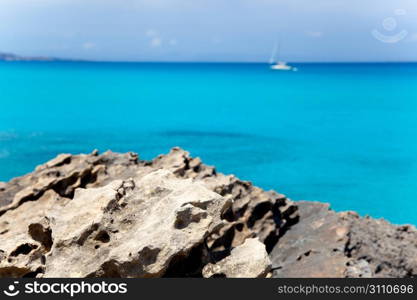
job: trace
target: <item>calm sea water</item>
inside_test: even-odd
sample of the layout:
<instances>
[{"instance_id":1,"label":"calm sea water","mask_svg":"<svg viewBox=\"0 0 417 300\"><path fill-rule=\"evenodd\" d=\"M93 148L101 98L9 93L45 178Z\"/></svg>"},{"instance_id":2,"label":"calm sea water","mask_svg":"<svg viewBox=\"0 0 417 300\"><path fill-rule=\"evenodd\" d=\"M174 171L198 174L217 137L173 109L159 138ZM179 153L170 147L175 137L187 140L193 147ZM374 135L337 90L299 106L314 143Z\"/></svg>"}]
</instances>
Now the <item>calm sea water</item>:
<instances>
[{"instance_id":1,"label":"calm sea water","mask_svg":"<svg viewBox=\"0 0 417 300\"><path fill-rule=\"evenodd\" d=\"M49 63L15 62L0 64L0 180L5 181L30 171L37 165L62 152L89 152L93 150L137 151L144 160L166 152L173 146L180 146L226 173L232 173L265 189L274 189L292 198L330 202L335 210L353 210L376 217L383 217L395 223L417 223L417 64L300 64L298 72L271 72L265 64L152 64L53 62Z\"/></svg>"}]
</instances>

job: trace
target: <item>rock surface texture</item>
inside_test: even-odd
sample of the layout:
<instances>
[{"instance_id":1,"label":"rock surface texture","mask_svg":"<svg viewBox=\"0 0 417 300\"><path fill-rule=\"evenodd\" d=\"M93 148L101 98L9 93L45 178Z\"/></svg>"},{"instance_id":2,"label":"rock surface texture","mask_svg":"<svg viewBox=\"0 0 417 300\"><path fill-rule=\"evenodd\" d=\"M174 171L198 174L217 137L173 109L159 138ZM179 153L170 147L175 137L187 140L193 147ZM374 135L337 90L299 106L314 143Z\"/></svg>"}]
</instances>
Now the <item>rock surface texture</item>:
<instances>
[{"instance_id":1,"label":"rock surface texture","mask_svg":"<svg viewBox=\"0 0 417 300\"><path fill-rule=\"evenodd\" d=\"M339 213L329 210L329 205L321 203L301 201L297 203L300 218L298 223L291 227L279 241L270 254L273 265L273 277L417 277L417 231L415 227L410 225L398 226L393 225L382 219L362 218L353 212L345 212Z\"/></svg>"},{"instance_id":2,"label":"rock surface texture","mask_svg":"<svg viewBox=\"0 0 417 300\"><path fill-rule=\"evenodd\" d=\"M271 263L265 248L265 245L255 238L248 238L242 245L238 246L231 251L230 255L214 264L207 264L203 269L203 276L208 278L213 277L246 278L251 277L261 278L266 277L270 269Z\"/></svg>"},{"instance_id":3,"label":"rock surface texture","mask_svg":"<svg viewBox=\"0 0 417 300\"><path fill-rule=\"evenodd\" d=\"M119 154L108 151L100 155L95 150L90 154L74 155L62 154L24 176L0 184L0 277L279 277L409 277L417 275L417 230L412 226L395 226L383 220L361 218L352 212L338 213L329 210L328 205L314 202L294 202L282 195L272 191L265 191L233 176L220 174L212 167L204 165L199 158L193 158L183 150L174 147L169 154L159 156L151 161L142 161L136 153Z\"/></svg>"}]
</instances>

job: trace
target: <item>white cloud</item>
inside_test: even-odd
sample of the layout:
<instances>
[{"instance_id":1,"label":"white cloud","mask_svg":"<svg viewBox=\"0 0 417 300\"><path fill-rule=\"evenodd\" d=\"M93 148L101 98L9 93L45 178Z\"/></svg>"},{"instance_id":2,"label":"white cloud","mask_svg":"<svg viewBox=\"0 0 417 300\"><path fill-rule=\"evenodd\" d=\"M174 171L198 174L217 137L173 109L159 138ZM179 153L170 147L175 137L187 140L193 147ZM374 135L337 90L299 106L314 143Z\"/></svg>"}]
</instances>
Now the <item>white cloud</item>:
<instances>
[{"instance_id":1,"label":"white cloud","mask_svg":"<svg viewBox=\"0 0 417 300\"><path fill-rule=\"evenodd\" d=\"M82 44L82 48L86 50L88 50L92 49L96 47L96 44L92 42L86 42Z\"/></svg>"},{"instance_id":2,"label":"white cloud","mask_svg":"<svg viewBox=\"0 0 417 300\"><path fill-rule=\"evenodd\" d=\"M150 46L154 48L162 46L162 42L163 42L161 38L157 37L153 37L150 42Z\"/></svg>"},{"instance_id":3,"label":"white cloud","mask_svg":"<svg viewBox=\"0 0 417 300\"><path fill-rule=\"evenodd\" d=\"M319 38L323 36L323 32L319 31L307 31L306 34L311 37L314 38Z\"/></svg>"}]
</instances>

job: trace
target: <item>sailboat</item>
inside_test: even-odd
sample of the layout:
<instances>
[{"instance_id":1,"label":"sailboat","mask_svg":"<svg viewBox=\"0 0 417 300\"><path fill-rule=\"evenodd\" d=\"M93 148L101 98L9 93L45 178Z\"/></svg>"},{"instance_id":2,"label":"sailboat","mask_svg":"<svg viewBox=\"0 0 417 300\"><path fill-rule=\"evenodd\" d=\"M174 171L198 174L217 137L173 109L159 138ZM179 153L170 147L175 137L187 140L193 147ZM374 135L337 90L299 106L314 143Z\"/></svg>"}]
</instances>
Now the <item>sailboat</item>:
<instances>
[{"instance_id":1,"label":"sailboat","mask_svg":"<svg viewBox=\"0 0 417 300\"><path fill-rule=\"evenodd\" d=\"M278 53L278 58L280 53L280 45L275 44L273 50L270 60L270 67L272 70L291 71L297 71L297 69L289 65L287 65L287 63L283 61L276 61L277 51Z\"/></svg>"}]
</instances>

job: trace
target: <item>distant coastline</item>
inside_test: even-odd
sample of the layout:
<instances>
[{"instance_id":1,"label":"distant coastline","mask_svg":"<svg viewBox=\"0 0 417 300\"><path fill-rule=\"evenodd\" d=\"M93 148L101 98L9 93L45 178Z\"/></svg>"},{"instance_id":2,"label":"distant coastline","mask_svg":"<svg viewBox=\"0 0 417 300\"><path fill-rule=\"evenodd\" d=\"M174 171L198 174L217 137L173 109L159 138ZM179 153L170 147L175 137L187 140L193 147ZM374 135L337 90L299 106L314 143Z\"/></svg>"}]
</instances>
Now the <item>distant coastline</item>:
<instances>
[{"instance_id":1,"label":"distant coastline","mask_svg":"<svg viewBox=\"0 0 417 300\"><path fill-rule=\"evenodd\" d=\"M142 60L105 60L72 58L68 58L45 56L26 56L20 55L13 53L0 51L0 61L34 61L55 62L53 61L62 62L83 62L106 63L144 63L149 64L154 63L159 64L163 63L176 64L242 64L266 64L266 62L258 61L186 61L188 60L180 61L168 61L148 60L150 61ZM350 64L411 64L416 64L417 61L293 61L290 63L303 64L341 64L345 65Z\"/></svg>"},{"instance_id":2,"label":"distant coastline","mask_svg":"<svg viewBox=\"0 0 417 300\"><path fill-rule=\"evenodd\" d=\"M12 53L0 52L0 61L77 61L79 60L69 59L65 59L53 57L43 56L23 56Z\"/></svg>"}]
</instances>

